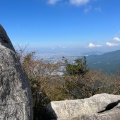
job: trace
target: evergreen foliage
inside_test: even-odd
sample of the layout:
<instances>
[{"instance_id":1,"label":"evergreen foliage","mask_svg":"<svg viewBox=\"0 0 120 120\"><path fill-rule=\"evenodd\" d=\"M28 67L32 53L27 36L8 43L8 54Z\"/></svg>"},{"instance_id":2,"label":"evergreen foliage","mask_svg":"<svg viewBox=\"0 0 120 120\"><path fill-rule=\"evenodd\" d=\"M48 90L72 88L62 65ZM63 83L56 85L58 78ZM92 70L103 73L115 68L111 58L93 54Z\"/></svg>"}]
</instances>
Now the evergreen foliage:
<instances>
[{"instance_id":1,"label":"evergreen foliage","mask_svg":"<svg viewBox=\"0 0 120 120\"><path fill-rule=\"evenodd\" d=\"M66 66L66 74L71 75L84 75L87 71L88 73L87 60L86 62L86 57L78 59L77 60L76 58L75 63L71 64L67 62L65 63L67 63Z\"/></svg>"}]
</instances>

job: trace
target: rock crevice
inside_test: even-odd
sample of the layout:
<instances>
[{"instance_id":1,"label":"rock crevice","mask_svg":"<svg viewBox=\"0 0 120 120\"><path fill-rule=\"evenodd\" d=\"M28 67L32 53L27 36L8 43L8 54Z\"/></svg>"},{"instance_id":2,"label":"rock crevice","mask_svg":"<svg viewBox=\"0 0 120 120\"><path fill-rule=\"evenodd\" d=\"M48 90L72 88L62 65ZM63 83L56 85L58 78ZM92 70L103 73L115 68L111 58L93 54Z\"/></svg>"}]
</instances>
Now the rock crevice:
<instances>
[{"instance_id":1,"label":"rock crevice","mask_svg":"<svg viewBox=\"0 0 120 120\"><path fill-rule=\"evenodd\" d=\"M59 120L120 120L120 103L119 105L120 99L120 95L115 95L103 93L104 94L97 94L89 98L73 100L58 101L54 101L48 104L46 108L46 112L49 116L50 119Z\"/></svg>"}]
</instances>

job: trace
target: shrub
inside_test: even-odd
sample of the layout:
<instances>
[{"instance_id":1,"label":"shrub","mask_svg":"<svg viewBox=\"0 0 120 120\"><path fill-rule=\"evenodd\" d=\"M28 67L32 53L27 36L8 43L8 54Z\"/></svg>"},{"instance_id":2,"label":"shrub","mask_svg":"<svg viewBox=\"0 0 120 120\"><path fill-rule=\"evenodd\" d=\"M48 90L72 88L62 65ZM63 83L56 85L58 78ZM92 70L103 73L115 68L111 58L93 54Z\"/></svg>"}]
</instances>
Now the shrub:
<instances>
[{"instance_id":1,"label":"shrub","mask_svg":"<svg viewBox=\"0 0 120 120\"><path fill-rule=\"evenodd\" d=\"M34 120L42 120L46 119L44 114L44 109L47 104L51 101L55 101L69 99L79 99L89 97L95 94L101 93L120 94L120 75L119 71L118 74L114 75L106 75L102 73L99 71L94 71L88 70L87 66L86 59L85 57L81 59L77 59L74 64L68 63L67 59L66 61L65 59L66 69L65 73L63 76L55 75L51 75L52 73L53 72L60 68L60 62L54 64L52 63L46 63L41 59L42 60L35 59L35 52L32 52L25 55L24 55L20 53L18 55L22 65L27 74L31 84L32 93L33 97Z\"/></svg>"}]
</instances>

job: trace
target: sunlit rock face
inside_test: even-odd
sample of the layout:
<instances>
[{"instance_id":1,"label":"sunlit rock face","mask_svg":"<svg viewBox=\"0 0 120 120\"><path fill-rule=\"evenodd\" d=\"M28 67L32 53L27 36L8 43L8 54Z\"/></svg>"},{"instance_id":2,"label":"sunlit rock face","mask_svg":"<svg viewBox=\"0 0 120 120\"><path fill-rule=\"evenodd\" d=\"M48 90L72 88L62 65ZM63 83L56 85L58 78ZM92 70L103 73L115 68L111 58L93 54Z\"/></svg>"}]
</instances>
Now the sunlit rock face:
<instances>
[{"instance_id":1,"label":"sunlit rock face","mask_svg":"<svg viewBox=\"0 0 120 120\"><path fill-rule=\"evenodd\" d=\"M0 120L31 120L33 119L32 108L32 98L30 84L28 79L23 69L22 68L12 44L5 31L1 25L0 26Z\"/></svg>"},{"instance_id":2,"label":"sunlit rock face","mask_svg":"<svg viewBox=\"0 0 120 120\"><path fill-rule=\"evenodd\" d=\"M50 119L63 120L120 120L120 95L115 95L109 94L103 93L105 94L98 94L93 96L89 98L73 100L72 100L54 101L48 104L46 108L46 113Z\"/></svg>"}]
</instances>

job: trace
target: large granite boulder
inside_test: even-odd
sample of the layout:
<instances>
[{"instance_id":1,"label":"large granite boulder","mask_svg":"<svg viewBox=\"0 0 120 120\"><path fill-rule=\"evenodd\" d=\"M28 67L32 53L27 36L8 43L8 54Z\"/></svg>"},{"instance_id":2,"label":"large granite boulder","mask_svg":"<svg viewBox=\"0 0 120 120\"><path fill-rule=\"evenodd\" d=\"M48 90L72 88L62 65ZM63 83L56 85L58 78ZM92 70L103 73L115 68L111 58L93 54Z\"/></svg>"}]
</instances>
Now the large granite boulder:
<instances>
[{"instance_id":1,"label":"large granite boulder","mask_svg":"<svg viewBox=\"0 0 120 120\"><path fill-rule=\"evenodd\" d=\"M48 104L46 108L46 112L49 117L49 119L54 120L52 119L57 120L55 119L60 120L120 120L120 103L119 105L120 99L120 95L112 95L104 93L102 94L97 94L89 98L83 99L72 100L58 101L54 101Z\"/></svg>"},{"instance_id":2,"label":"large granite boulder","mask_svg":"<svg viewBox=\"0 0 120 120\"><path fill-rule=\"evenodd\" d=\"M32 98L30 84L28 79L22 68L18 59L15 51L11 43L11 42L2 26L0 24L0 120L31 120L33 119L32 110Z\"/></svg>"}]
</instances>

